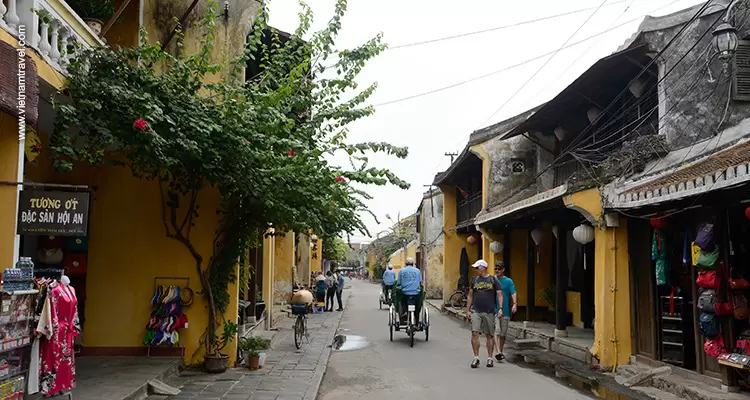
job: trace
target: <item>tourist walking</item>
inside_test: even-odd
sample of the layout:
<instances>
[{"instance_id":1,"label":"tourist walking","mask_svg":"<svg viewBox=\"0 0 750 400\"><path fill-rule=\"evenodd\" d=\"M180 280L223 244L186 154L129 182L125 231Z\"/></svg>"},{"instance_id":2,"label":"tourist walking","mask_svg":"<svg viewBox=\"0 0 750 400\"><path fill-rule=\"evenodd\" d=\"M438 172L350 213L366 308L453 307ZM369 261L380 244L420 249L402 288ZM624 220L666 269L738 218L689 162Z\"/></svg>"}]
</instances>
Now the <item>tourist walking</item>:
<instances>
[{"instance_id":1,"label":"tourist walking","mask_svg":"<svg viewBox=\"0 0 750 400\"><path fill-rule=\"evenodd\" d=\"M328 271L326 274L326 296L325 311L333 311L334 301L334 297L336 292L337 286L337 282L336 278L332 272Z\"/></svg>"},{"instance_id":2,"label":"tourist walking","mask_svg":"<svg viewBox=\"0 0 750 400\"><path fill-rule=\"evenodd\" d=\"M338 276L337 283L338 285L336 293L337 303L338 301L338 307L337 311L343 311L342 297L345 280L344 275L343 273L339 273Z\"/></svg>"},{"instance_id":3,"label":"tourist walking","mask_svg":"<svg viewBox=\"0 0 750 400\"><path fill-rule=\"evenodd\" d=\"M498 317L495 329L496 339L495 341L497 354L494 356L498 361L502 361L505 357L503 351L511 316L515 314L517 310L517 292L513 280L505 275L505 263L499 260L495 265L495 270L496 276L501 285L502 291L502 302L498 302L496 306L496 311L503 311Z\"/></svg>"},{"instance_id":4,"label":"tourist walking","mask_svg":"<svg viewBox=\"0 0 750 400\"><path fill-rule=\"evenodd\" d=\"M480 365L479 352L480 347L479 340L480 333L485 335L488 356L486 367L494 367L493 353L495 348L494 341L496 318L503 315L502 307L496 312L496 304L503 304L501 284L495 276L489 275L487 262L480 259L471 266L478 270L478 275L471 280L467 300L466 316L471 322L472 335L471 341L474 357L470 365L472 369Z\"/></svg>"}]
</instances>

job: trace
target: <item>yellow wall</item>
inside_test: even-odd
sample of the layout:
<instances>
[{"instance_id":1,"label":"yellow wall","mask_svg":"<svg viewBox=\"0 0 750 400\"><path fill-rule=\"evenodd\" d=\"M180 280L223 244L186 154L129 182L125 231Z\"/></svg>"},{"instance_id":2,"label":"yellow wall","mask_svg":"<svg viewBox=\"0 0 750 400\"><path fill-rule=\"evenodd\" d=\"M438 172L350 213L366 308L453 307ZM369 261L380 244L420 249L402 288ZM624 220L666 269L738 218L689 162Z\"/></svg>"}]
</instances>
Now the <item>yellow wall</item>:
<instances>
[{"instance_id":1,"label":"yellow wall","mask_svg":"<svg viewBox=\"0 0 750 400\"><path fill-rule=\"evenodd\" d=\"M528 230L513 230L511 242L512 247L510 264L506 264L517 290L517 298L519 306L528 306L528 292L527 288L528 280L528 263L527 250ZM535 262L534 296L535 306L550 306L540 298L544 289L552 283L551 274L552 251L551 228L550 224L545 224L541 227L545 233L541 244L538 249L539 253L538 262Z\"/></svg>"},{"instance_id":2,"label":"yellow wall","mask_svg":"<svg viewBox=\"0 0 750 400\"><path fill-rule=\"evenodd\" d=\"M36 66L39 78L42 79L57 89L62 89L65 83L65 78L55 69L51 66L40 56L33 50L29 49L26 53L32 59ZM9 44L18 49L18 41L12 36L4 30L0 28L0 40ZM40 115L40 119L44 116ZM15 135L17 139L17 133Z\"/></svg>"},{"instance_id":3,"label":"yellow wall","mask_svg":"<svg viewBox=\"0 0 750 400\"><path fill-rule=\"evenodd\" d=\"M573 326L578 327L583 327L583 323L581 317L581 292L576 292L566 291L566 304L567 306L566 311L572 313L573 319L572 317Z\"/></svg>"},{"instance_id":4,"label":"yellow wall","mask_svg":"<svg viewBox=\"0 0 750 400\"><path fill-rule=\"evenodd\" d=\"M137 46L139 42L139 26L140 2L136 1L131 1L121 15L122 23L118 22L114 23L106 35L107 44L124 48ZM125 0L119 0L116 8Z\"/></svg>"},{"instance_id":5,"label":"yellow wall","mask_svg":"<svg viewBox=\"0 0 750 400\"><path fill-rule=\"evenodd\" d=\"M13 266L15 261L14 254L17 190L17 186L7 185L0 185L0 222L0 271ZM18 118L0 111L0 181L17 182L19 145L18 130Z\"/></svg>"},{"instance_id":6,"label":"yellow wall","mask_svg":"<svg viewBox=\"0 0 750 400\"><path fill-rule=\"evenodd\" d=\"M406 255L404 255L403 249L395 255L388 259L388 264L393 265L395 271L405 267L407 257L416 260L416 251L418 246L416 242L412 242L406 249Z\"/></svg>"},{"instance_id":7,"label":"yellow wall","mask_svg":"<svg viewBox=\"0 0 750 400\"><path fill-rule=\"evenodd\" d=\"M426 290L429 297L442 298L443 294L444 273L443 253L444 249L442 245L440 246L433 245L426 247L425 260L427 267Z\"/></svg>"},{"instance_id":8,"label":"yellow wall","mask_svg":"<svg viewBox=\"0 0 750 400\"><path fill-rule=\"evenodd\" d=\"M107 165L103 167L91 168L77 164L72 174L62 174L51 171L48 160L40 161L40 167L26 167L26 178L35 181L74 184L85 184L98 188L92 193L90 219L88 265L86 284L85 324L83 343L86 348L114 348L143 347L141 341L151 309L150 301L154 290L154 278L158 276L185 277L190 279L190 287L197 293L202 289L194 260L182 243L166 237L162 220L158 185L154 182L133 178L129 169ZM200 193L198 201L202 211L191 234L192 241L198 252L204 257L203 267L211 256L213 239L219 222L215 212L219 205L219 194L213 190L206 190ZM194 304L185 310L189 320L189 326L180 337L186 346L186 363L199 363L204 354L199 342L208 322L207 304L202 296L196 294ZM230 321L237 321L239 289L235 283L229 287L231 303L224 317ZM224 350L234 363L237 343L232 343ZM178 281L168 281L164 284L178 284Z\"/></svg>"},{"instance_id":9,"label":"yellow wall","mask_svg":"<svg viewBox=\"0 0 750 400\"><path fill-rule=\"evenodd\" d=\"M284 236L276 236L274 270L273 274L274 280L274 301L279 302L290 301L293 290L293 286L294 246L294 232L289 232Z\"/></svg>"},{"instance_id":10,"label":"yellow wall","mask_svg":"<svg viewBox=\"0 0 750 400\"><path fill-rule=\"evenodd\" d=\"M620 218L620 227L607 229L601 220L602 214L601 198L598 189L590 189L567 196L564 200L567 206L579 210L588 218L594 219L601 224L595 228L595 324L594 328L595 338L591 351L600 361L601 365L607 367L628 362L632 351L630 335L631 324L627 218Z\"/></svg>"}]
</instances>

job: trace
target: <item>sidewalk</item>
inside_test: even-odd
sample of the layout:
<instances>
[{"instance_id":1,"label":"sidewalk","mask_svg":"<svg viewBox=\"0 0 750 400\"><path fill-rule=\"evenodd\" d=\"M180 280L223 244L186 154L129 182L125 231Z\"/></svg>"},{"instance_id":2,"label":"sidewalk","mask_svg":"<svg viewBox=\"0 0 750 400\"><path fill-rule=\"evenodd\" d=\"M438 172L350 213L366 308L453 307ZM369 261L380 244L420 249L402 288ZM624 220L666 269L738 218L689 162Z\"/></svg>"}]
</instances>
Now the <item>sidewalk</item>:
<instances>
[{"instance_id":1,"label":"sidewalk","mask_svg":"<svg viewBox=\"0 0 750 400\"><path fill-rule=\"evenodd\" d=\"M208 374L200 372L187 371L165 383L182 390L178 396L149 396L148 400L165 399L176 400L187 399L218 400L315 400L329 360L333 338L337 330L343 313L339 312L308 315L308 328L310 332L310 342L304 344L300 350L295 349L293 327L294 318L282 318L272 341L272 348L269 352L264 367L256 372L243 367L231 369L222 374Z\"/></svg>"}]
</instances>

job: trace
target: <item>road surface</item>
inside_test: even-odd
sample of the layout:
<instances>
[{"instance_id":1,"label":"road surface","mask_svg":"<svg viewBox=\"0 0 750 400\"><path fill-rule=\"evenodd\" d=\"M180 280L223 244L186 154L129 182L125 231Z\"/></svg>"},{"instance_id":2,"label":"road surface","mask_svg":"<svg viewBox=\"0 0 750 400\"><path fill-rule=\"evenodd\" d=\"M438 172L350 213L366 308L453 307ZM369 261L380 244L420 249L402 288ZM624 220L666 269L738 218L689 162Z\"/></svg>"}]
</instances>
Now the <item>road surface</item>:
<instances>
[{"instance_id":1,"label":"road surface","mask_svg":"<svg viewBox=\"0 0 750 400\"><path fill-rule=\"evenodd\" d=\"M353 287L345 289L351 292L340 327L340 333L347 335L347 345L363 344L362 348L343 351L333 351L318 398L322 400L417 399L451 400L500 398L521 400L553 398L557 400L578 399L591 399L587 395L562 385L553 379L509 362L495 363L495 368L486 368L486 351L482 339L481 359L482 363L478 369L468 367L471 360L470 335L468 327L430 308L431 326L429 343L424 341L424 333L417 333L417 340L414 348L410 348L407 335L403 332L394 332L394 341L390 343L387 322L387 311L378 309L379 285L356 280L347 282ZM362 343L351 335L363 337L366 342Z\"/></svg>"}]
</instances>

